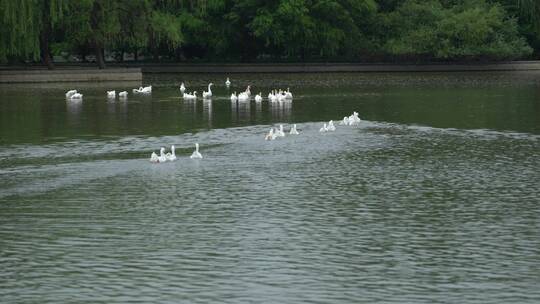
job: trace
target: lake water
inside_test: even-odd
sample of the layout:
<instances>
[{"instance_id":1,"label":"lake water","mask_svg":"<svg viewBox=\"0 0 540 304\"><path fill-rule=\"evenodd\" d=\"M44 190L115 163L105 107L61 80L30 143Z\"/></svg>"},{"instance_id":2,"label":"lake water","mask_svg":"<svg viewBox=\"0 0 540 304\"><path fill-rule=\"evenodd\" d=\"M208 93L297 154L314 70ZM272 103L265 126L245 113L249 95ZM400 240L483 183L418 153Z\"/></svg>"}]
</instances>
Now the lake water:
<instances>
[{"instance_id":1,"label":"lake water","mask_svg":"<svg viewBox=\"0 0 540 304\"><path fill-rule=\"evenodd\" d=\"M0 86L0 302L7 303L345 303L540 303L540 73L522 72L518 73L378 74L294 74L230 75L234 86L227 91L223 84L226 75L145 75L144 84L153 84L152 96L133 96L130 91L139 83L27 85ZM230 103L230 92L243 90L248 83L255 92L290 87L295 97L291 104ZM189 90L201 91L209 81L215 82L213 102L186 102L179 98L178 84L185 80ZM336 132L319 134L323 121L340 119L358 110L362 122L356 127L337 126ZM175 163L151 164L148 160L151 152L175 144L179 158ZM291 123L296 123L301 134L264 142L268 128L282 124L287 132ZM128 101L106 101L105 90L130 90ZM64 92L75 87L85 95L82 102L66 102ZM189 158L197 141L205 158L198 161Z\"/></svg>"}]
</instances>

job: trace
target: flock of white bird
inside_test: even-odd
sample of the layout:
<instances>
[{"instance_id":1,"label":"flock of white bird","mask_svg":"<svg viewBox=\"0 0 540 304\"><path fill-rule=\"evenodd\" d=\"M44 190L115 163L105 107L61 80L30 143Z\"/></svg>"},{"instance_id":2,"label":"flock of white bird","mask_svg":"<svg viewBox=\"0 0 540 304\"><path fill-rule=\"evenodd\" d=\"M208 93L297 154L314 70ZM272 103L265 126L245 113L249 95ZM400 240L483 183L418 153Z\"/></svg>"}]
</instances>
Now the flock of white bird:
<instances>
[{"instance_id":1,"label":"flock of white bird","mask_svg":"<svg viewBox=\"0 0 540 304\"><path fill-rule=\"evenodd\" d=\"M155 163L160 163L171 162L177 160L177 157L175 153L175 147L173 144L171 147L171 152L169 152L165 153L165 148L162 147L160 150L160 154L159 156L154 152L153 151L150 158L150 162ZM203 157L201 153L199 151L199 145L197 142L195 145L195 150L190 157L192 159L202 159Z\"/></svg>"},{"instance_id":2,"label":"flock of white bird","mask_svg":"<svg viewBox=\"0 0 540 304\"><path fill-rule=\"evenodd\" d=\"M76 90L68 90L65 95L67 100L78 101L78 100L82 100L83 96L84 95L80 93ZM151 94L152 90L152 86L148 86L146 87L140 87L137 89L133 89L133 93L136 94ZM111 90L113 91L107 91L107 98L110 99L116 99L117 95L115 90ZM119 100L120 99L125 99L129 96L127 91L123 91L118 93Z\"/></svg>"},{"instance_id":3,"label":"flock of white bird","mask_svg":"<svg viewBox=\"0 0 540 304\"><path fill-rule=\"evenodd\" d=\"M158 156L154 151L151 155L150 162L155 163L163 163L177 160L175 152L175 146L172 144L170 152L165 153L166 149L162 147ZM293 96L288 87L286 91L281 90L272 90L267 97L268 101L274 103L292 102ZM239 93L238 96L235 91L229 99L233 102L245 102L251 100L251 87L248 85L245 91ZM282 124L278 128L270 128L270 130L266 135L264 140L274 140L278 138L286 136ZM342 119L339 124L346 126L352 126L360 123L360 119L357 112L353 112L353 114ZM180 91L184 100L197 100L197 91L187 93L185 84L182 82L180 86ZM318 132L332 132L337 130L332 119L328 123L324 123ZM75 90L69 90L66 94L66 99L71 100L81 100L83 95ZM134 94L152 94L152 86L147 86L132 90ZM211 89L214 83L208 83L208 91L203 91L202 98L207 100L213 97ZM195 150L190 157L192 159L203 159L202 155L199 151L199 144L195 143ZM289 130L289 135L300 135L295 124ZM116 99L116 90L111 91L107 91L107 99ZM128 91L123 91L118 94L119 99L125 99L128 95ZM261 92L254 97L256 103L262 102L263 98ZM224 83L228 89L232 83L228 77Z\"/></svg>"}]
</instances>

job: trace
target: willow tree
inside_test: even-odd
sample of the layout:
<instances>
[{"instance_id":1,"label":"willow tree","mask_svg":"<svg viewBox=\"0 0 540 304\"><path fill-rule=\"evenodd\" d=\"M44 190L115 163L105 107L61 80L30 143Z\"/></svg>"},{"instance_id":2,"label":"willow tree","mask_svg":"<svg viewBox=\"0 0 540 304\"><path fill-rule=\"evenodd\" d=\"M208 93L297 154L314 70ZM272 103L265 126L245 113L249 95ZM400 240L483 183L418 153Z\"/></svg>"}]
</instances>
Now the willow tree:
<instances>
[{"instance_id":1,"label":"willow tree","mask_svg":"<svg viewBox=\"0 0 540 304\"><path fill-rule=\"evenodd\" d=\"M58 25L62 18L67 7L66 0L20 0L16 1L8 0L0 0L0 60L4 61L8 58L14 57L34 60L41 58L42 62L49 68L53 68L52 58L49 45L52 38L52 31Z\"/></svg>"}]
</instances>

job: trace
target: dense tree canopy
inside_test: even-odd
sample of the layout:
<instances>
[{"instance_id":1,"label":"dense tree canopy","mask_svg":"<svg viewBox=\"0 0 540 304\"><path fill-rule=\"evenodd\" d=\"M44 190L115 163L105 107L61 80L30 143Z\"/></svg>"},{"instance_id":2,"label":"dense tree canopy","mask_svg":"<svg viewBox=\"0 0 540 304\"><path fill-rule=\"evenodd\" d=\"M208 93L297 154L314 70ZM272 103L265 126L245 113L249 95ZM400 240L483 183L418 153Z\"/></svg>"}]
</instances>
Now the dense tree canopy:
<instances>
[{"instance_id":1,"label":"dense tree canopy","mask_svg":"<svg viewBox=\"0 0 540 304\"><path fill-rule=\"evenodd\" d=\"M309 61L332 60L362 61L379 60L467 60L471 59L502 60L537 56L540 49L540 1L536 0L78 0L0 0L0 62L26 62L39 60L53 68L52 56L75 56L84 60L86 55L93 55L98 65L104 68L106 59L121 61L125 54L134 54L136 60L144 55L145 60L164 61L204 60L209 61Z\"/></svg>"}]
</instances>

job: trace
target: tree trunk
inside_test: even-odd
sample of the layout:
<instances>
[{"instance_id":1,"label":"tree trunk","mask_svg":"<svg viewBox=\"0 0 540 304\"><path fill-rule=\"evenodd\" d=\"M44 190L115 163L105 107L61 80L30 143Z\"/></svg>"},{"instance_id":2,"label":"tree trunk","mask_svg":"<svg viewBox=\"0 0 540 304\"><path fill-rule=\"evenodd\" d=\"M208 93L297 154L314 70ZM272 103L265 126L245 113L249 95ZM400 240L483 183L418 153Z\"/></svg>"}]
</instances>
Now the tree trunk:
<instances>
[{"instance_id":1,"label":"tree trunk","mask_svg":"<svg viewBox=\"0 0 540 304\"><path fill-rule=\"evenodd\" d=\"M50 70L54 69L54 65L52 59L50 51L49 41L51 34L52 30L49 13L49 9L50 4L48 0L46 0L44 4L45 6L42 13L42 19L43 25L40 34L40 54L42 62Z\"/></svg>"},{"instance_id":2,"label":"tree trunk","mask_svg":"<svg viewBox=\"0 0 540 304\"><path fill-rule=\"evenodd\" d=\"M95 48L96 62L100 70L105 68L105 62L103 53L103 47L97 43L95 44Z\"/></svg>"},{"instance_id":3,"label":"tree trunk","mask_svg":"<svg viewBox=\"0 0 540 304\"><path fill-rule=\"evenodd\" d=\"M105 62L103 54L103 43L100 31L100 24L103 22L102 17L102 7L100 1L94 1L91 14L90 22L91 28L93 32L93 44L95 52L96 59L96 63L98 64L99 69L105 69Z\"/></svg>"},{"instance_id":4,"label":"tree trunk","mask_svg":"<svg viewBox=\"0 0 540 304\"><path fill-rule=\"evenodd\" d=\"M50 70L55 69L54 64L51 56L49 44L49 34L48 34L46 29L43 29L41 34L40 37L40 52L42 63Z\"/></svg>"}]
</instances>

